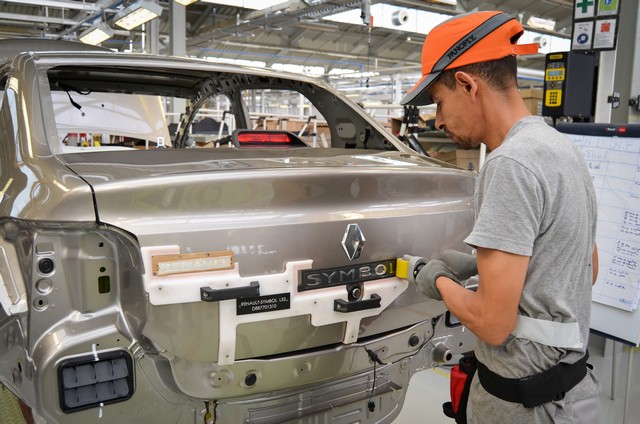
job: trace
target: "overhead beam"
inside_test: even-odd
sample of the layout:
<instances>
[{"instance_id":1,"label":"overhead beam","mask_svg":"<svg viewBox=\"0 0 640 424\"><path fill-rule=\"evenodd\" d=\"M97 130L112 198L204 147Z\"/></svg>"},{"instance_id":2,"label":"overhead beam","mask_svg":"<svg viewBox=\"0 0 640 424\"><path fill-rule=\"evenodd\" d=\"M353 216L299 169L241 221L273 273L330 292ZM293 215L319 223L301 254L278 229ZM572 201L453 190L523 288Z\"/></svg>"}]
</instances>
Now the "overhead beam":
<instances>
[{"instance_id":1,"label":"overhead beam","mask_svg":"<svg viewBox=\"0 0 640 424\"><path fill-rule=\"evenodd\" d=\"M348 53L340 52L335 52L321 51L299 48L289 48L290 52L302 55L309 55L309 57L300 57L299 60L311 60L314 58L318 58L336 60L344 59L346 60L359 61L361 65L366 65L366 62L369 58L365 55L357 55L352 52ZM274 53L282 49L282 47L267 45L269 44L261 44L257 42L248 43L229 41L222 41L216 42L214 41L213 45L217 44L229 47L229 46L246 48L250 48L262 52L266 50L276 51ZM397 64L397 59L381 57L376 57L380 62L392 64ZM254 55L254 57L258 57L261 55L254 52L247 51L245 55ZM417 55L419 61L419 51ZM273 53L268 54L272 55Z\"/></svg>"},{"instance_id":2,"label":"overhead beam","mask_svg":"<svg viewBox=\"0 0 640 424\"><path fill-rule=\"evenodd\" d=\"M83 1L55 0L3 0L4 3L9 3L23 5L28 5L42 7L51 7L63 9L70 9L90 11L97 11L101 10L100 6L95 3L88 3Z\"/></svg>"},{"instance_id":3,"label":"overhead beam","mask_svg":"<svg viewBox=\"0 0 640 424\"><path fill-rule=\"evenodd\" d=\"M372 50L375 51L380 51L385 49L392 43L399 38L401 34L399 33L392 33L383 38L383 40L379 42L372 45Z\"/></svg>"},{"instance_id":4,"label":"overhead beam","mask_svg":"<svg viewBox=\"0 0 640 424\"><path fill-rule=\"evenodd\" d=\"M61 18L46 16L40 16L20 14L8 13L0 13L0 20L18 21L25 22L35 22L51 24L68 25L78 25L83 22L66 18Z\"/></svg>"},{"instance_id":5,"label":"overhead beam","mask_svg":"<svg viewBox=\"0 0 640 424\"><path fill-rule=\"evenodd\" d=\"M100 10L95 11L90 15L81 21L66 29L55 37L56 39L60 39L69 34L77 30L84 25L92 24L95 20L101 17L103 13L103 8L98 9ZM123 3L123 0L112 0L110 1L104 0L98 3L103 4L110 4L104 7L104 10L110 9L119 5Z\"/></svg>"},{"instance_id":6,"label":"overhead beam","mask_svg":"<svg viewBox=\"0 0 640 424\"><path fill-rule=\"evenodd\" d=\"M212 13L214 9L214 5L210 4L205 8L204 12L200 14L199 18L193 23L189 29L190 33L194 34L198 32L198 30L203 23L204 23L206 19L210 19L214 18Z\"/></svg>"}]
</instances>

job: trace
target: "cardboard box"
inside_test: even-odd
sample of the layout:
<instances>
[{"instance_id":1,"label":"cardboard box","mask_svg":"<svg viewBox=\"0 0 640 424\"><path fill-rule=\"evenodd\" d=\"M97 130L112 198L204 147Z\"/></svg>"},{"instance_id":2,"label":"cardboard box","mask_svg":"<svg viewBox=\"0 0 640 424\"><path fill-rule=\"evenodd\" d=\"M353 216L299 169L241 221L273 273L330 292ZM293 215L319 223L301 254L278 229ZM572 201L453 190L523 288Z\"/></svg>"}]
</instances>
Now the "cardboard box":
<instances>
[{"instance_id":1,"label":"cardboard box","mask_svg":"<svg viewBox=\"0 0 640 424\"><path fill-rule=\"evenodd\" d=\"M403 117L390 117L390 123L386 126L391 128L392 135L398 136L402 125ZM435 115L427 114L419 114L418 118L418 128L427 128L427 121L435 118Z\"/></svg>"},{"instance_id":2,"label":"cardboard box","mask_svg":"<svg viewBox=\"0 0 640 424\"><path fill-rule=\"evenodd\" d=\"M391 117L393 118L390 118L390 123L391 133L394 135L398 136L400 131L402 122L402 118L395 117Z\"/></svg>"},{"instance_id":3,"label":"cardboard box","mask_svg":"<svg viewBox=\"0 0 640 424\"><path fill-rule=\"evenodd\" d=\"M480 150L478 149L465 150L461 149L455 149L457 150L441 151L428 151L429 155L434 158L457 166L463 169L478 171L479 169L479 164Z\"/></svg>"},{"instance_id":4,"label":"cardboard box","mask_svg":"<svg viewBox=\"0 0 640 424\"><path fill-rule=\"evenodd\" d=\"M520 93L531 114L540 116L542 113L542 107L543 89L539 88L531 88L527 89L519 89Z\"/></svg>"}]
</instances>

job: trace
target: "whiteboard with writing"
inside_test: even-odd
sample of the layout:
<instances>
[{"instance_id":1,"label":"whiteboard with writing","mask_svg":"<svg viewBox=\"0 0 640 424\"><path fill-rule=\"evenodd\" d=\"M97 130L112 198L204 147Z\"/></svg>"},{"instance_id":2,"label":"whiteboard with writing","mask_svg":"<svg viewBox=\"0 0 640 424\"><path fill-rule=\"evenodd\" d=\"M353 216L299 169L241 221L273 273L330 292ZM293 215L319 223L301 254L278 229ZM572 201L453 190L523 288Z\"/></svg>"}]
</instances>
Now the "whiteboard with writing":
<instances>
[{"instance_id":1,"label":"whiteboard with writing","mask_svg":"<svg viewBox=\"0 0 640 424\"><path fill-rule=\"evenodd\" d=\"M638 308L640 300L640 125L581 124L559 124L558 129L568 135L583 154L593 180L598 202L598 218L596 239L599 255L599 269L597 281L593 288L592 302L592 329L634 345L640 344L640 314Z\"/></svg>"}]
</instances>

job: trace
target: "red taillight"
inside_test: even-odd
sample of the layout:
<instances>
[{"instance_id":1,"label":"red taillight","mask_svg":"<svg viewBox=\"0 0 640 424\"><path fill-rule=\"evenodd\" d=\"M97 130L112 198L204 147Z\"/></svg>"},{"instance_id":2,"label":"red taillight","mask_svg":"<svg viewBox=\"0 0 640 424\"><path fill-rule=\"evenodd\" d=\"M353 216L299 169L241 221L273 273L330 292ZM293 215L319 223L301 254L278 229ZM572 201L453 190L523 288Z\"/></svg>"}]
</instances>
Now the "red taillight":
<instances>
[{"instance_id":1,"label":"red taillight","mask_svg":"<svg viewBox=\"0 0 640 424\"><path fill-rule=\"evenodd\" d=\"M233 135L235 146L242 148L278 148L301 147L307 147L306 144L293 134L286 131L254 130L236 130Z\"/></svg>"},{"instance_id":2,"label":"red taillight","mask_svg":"<svg viewBox=\"0 0 640 424\"><path fill-rule=\"evenodd\" d=\"M245 143L291 143L291 139L288 133L255 132L247 132L243 133L238 133L238 141L240 144Z\"/></svg>"}]
</instances>

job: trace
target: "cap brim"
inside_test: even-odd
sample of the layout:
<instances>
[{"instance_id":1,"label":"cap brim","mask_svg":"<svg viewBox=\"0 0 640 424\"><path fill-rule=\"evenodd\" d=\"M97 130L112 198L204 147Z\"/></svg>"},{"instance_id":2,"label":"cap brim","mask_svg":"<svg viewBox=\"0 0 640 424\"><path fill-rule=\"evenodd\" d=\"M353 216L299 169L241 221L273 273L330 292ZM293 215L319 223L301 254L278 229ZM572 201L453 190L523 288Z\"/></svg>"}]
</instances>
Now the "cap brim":
<instances>
[{"instance_id":1,"label":"cap brim","mask_svg":"<svg viewBox=\"0 0 640 424\"><path fill-rule=\"evenodd\" d=\"M441 72L435 72L426 75L421 78L409 92L400 102L401 105L409 105L413 106L428 105L434 103L428 91L428 89L439 76Z\"/></svg>"}]
</instances>

